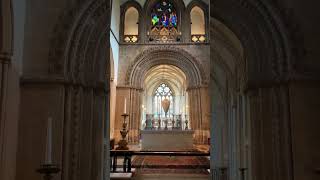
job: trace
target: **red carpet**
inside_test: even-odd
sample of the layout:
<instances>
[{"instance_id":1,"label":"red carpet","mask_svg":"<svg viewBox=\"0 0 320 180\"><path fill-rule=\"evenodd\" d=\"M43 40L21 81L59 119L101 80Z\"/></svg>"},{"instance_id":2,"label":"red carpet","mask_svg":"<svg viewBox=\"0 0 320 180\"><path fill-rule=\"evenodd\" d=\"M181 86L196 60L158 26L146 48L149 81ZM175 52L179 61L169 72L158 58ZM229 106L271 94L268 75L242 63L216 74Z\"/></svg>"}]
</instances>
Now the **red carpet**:
<instances>
[{"instance_id":1,"label":"red carpet","mask_svg":"<svg viewBox=\"0 0 320 180\"><path fill-rule=\"evenodd\" d=\"M196 169L200 170L203 169L205 170L210 168L210 161L205 157L185 156L174 156L170 157L166 156L138 156L133 159L132 164L133 168L138 168L159 169Z\"/></svg>"},{"instance_id":2,"label":"red carpet","mask_svg":"<svg viewBox=\"0 0 320 180\"><path fill-rule=\"evenodd\" d=\"M184 174L201 175L209 175L209 172L207 170L203 169L157 169L147 168L143 168L141 169L137 169L135 173L140 175L143 174Z\"/></svg>"}]
</instances>

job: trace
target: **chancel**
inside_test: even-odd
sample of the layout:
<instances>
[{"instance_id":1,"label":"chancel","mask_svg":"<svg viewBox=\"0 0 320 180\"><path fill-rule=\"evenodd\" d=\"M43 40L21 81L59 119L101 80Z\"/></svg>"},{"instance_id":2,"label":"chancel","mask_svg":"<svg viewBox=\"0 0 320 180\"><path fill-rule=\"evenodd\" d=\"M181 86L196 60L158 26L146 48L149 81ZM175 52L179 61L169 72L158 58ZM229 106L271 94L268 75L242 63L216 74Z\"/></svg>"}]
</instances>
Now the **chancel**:
<instances>
[{"instance_id":1,"label":"chancel","mask_svg":"<svg viewBox=\"0 0 320 180\"><path fill-rule=\"evenodd\" d=\"M180 180L318 180L320 172L320 123L319 119L320 95L320 43L319 1L283 0L0 0L0 180L103 180L116 179L155 180L159 179Z\"/></svg>"},{"instance_id":2,"label":"chancel","mask_svg":"<svg viewBox=\"0 0 320 180\"><path fill-rule=\"evenodd\" d=\"M193 150L193 137L194 131L190 130L188 124L187 100L186 83L186 76L180 69L174 66L160 65L151 69L147 74L149 76L145 81L146 92L143 98L143 103L147 105L142 105L144 113L143 114L141 128L141 146L142 150ZM147 112L152 112L151 114Z\"/></svg>"}]
</instances>

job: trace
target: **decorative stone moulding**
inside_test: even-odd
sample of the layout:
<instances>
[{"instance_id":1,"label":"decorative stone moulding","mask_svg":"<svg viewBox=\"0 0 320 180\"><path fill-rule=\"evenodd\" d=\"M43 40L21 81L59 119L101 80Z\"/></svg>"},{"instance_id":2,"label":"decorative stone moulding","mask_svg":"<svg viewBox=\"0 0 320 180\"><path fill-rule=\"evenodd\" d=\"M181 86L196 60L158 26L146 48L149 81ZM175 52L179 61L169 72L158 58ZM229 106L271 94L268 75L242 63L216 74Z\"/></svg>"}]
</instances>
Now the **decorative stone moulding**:
<instances>
[{"instance_id":1,"label":"decorative stone moulding","mask_svg":"<svg viewBox=\"0 0 320 180\"><path fill-rule=\"evenodd\" d=\"M206 36L202 34L203 35L199 34L194 34L190 36L192 37L191 38L192 42L198 43L202 43L206 42Z\"/></svg>"},{"instance_id":2,"label":"decorative stone moulding","mask_svg":"<svg viewBox=\"0 0 320 180\"><path fill-rule=\"evenodd\" d=\"M124 42L129 43L134 43L138 42L139 38L138 35L125 35L124 38Z\"/></svg>"}]
</instances>

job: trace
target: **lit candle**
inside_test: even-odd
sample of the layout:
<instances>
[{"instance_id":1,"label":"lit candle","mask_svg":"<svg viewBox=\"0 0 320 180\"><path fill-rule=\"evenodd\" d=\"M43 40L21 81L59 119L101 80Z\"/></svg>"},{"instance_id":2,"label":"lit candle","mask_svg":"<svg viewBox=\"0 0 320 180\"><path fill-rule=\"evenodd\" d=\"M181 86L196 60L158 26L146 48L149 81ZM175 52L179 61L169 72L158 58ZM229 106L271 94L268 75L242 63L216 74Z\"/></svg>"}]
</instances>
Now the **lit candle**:
<instances>
[{"instance_id":1,"label":"lit candle","mask_svg":"<svg viewBox=\"0 0 320 180\"><path fill-rule=\"evenodd\" d=\"M125 97L124 104L124 114L126 114L126 99Z\"/></svg>"},{"instance_id":2,"label":"lit candle","mask_svg":"<svg viewBox=\"0 0 320 180\"><path fill-rule=\"evenodd\" d=\"M46 155L45 164L52 164L52 119L53 118L49 117L47 123L47 138L46 151Z\"/></svg>"}]
</instances>

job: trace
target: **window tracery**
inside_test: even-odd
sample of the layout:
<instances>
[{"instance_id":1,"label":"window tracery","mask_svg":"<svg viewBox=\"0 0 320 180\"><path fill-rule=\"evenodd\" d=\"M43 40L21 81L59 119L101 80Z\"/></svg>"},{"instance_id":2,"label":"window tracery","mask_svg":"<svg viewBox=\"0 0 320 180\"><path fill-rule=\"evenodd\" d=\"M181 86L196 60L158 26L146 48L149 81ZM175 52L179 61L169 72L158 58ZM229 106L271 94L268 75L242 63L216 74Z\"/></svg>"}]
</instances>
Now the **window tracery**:
<instances>
[{"instance_id":1,"label":"window tracery","mask_svg":"<svg viewBox=\"0 0 320 180\"><path fill-rule=\"evenodd\" d=\"M162 108L161 104L162 100L167 99L170 101L170 105L168 113L169 117L170 115L170 114L174 113L174 100L173 93L171 89L167 84L163 83L161 83L156 90L155 90L153 99L154 103L154 113L156 116L165 117L165 113L163 109Z\"/></svg>"}]
</instances>

